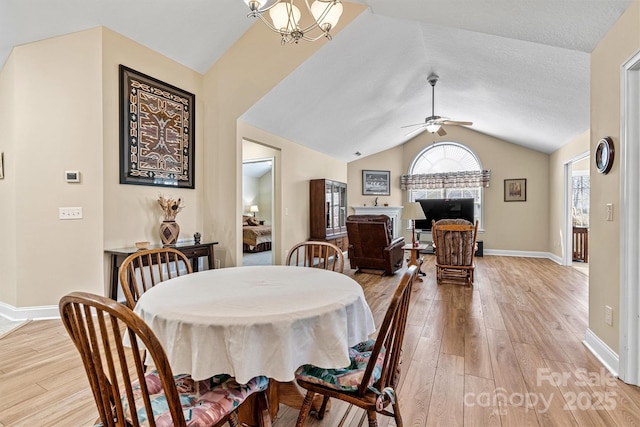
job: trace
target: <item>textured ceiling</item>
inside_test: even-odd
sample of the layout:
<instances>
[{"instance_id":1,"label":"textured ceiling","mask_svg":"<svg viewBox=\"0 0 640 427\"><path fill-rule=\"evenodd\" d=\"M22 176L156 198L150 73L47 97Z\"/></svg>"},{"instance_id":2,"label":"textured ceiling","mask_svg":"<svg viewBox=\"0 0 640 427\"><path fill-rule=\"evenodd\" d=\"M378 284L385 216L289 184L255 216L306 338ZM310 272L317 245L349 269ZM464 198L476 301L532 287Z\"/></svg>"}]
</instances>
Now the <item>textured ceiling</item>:
<instances>
[{"instance_id":1,"label":"textured ceiling","mask_svg":"<svg viewBox=\"0 0 640 427\"><path fill-rule=\"evenodd\" d=\"M365 0L368 9L239 118L250 124L345 161L354 160L356 150L366 156L406 142L408 130L400 126L422 122L431 112L431 92L425 77L434 71L441 77L435 89L435 114L455 120L474 121L472 129L544 152L551 152L589 128L589 54L632 0L467 0ZM0 0L0 63L4 62L13 46L63 34L103 25L202 73L206 71L255 21L246 18L246 6L242 0L39 0ZM186 50L174 35L178 32L190 41ZM275 33L273 43L280 43Z\"/></svg>"}]
</instances>

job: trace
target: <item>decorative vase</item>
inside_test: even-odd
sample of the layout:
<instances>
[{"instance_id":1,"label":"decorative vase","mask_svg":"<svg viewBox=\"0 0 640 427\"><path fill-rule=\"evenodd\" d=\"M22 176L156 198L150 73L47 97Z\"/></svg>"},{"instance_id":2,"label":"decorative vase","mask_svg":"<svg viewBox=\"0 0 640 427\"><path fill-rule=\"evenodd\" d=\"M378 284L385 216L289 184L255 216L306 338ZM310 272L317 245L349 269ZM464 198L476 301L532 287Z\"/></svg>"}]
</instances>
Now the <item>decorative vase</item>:
<instances>
[{"instance_id":1,"label":"decorative vase","mask_svg":"<svg viewBox=\"0 0 640 427\"><path fill-rule=\"evenodd\" d=\"M172 245L176 244L179 234L180 228L178 224L173 220L166 220L161 223L160 228L160 234L161 240L164 245Z\"/></svg>"}]
</instances>

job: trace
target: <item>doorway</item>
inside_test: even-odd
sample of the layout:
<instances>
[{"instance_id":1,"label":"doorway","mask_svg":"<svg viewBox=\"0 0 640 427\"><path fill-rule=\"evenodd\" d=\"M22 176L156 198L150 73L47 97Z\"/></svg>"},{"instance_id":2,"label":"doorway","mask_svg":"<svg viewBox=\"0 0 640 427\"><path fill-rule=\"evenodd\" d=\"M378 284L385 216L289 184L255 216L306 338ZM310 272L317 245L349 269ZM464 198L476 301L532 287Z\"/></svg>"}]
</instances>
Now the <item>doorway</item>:
<instances>
[{"instance_id":1,"label":"doorway","mask_svg":"<svg viewBox=\"0 0 640 427\"><path fill-rule=\"evenodd\" d=\"M562 265L572 266L588 276L589 239L588 241L589 221L590 179L589 170L590 155L587 151L567 161L564 165L564 208L562 240Z\"/></svg>"},{"instance_id":2,"label":"doorway","mask_svg":"<svg viewBox=\"0 0 640 427\"><path fill-rule=\"evenodd\" d=\"M275 195L275 153L270 153L271 148L253 142L243 141L242 188L242 265L271 265L275 262L274 251L276 234L274 217Z\"/></svg>"},{"instance_id":3,"label":"doorway","mask_svg":"<svg viewBox=\"0 0 640 427\"><path fill-rule=\"evenodd\" d=\"M640 295L638 285L640 278L640 247L639 243L640 191L640 123L637 119L640 115L640 55L640 50L622 65L621 98L621 128L620 151L625 154L620 156L621 205L620 220L621 255L620 260L620 335L618 372L620 379L629 384L640 385L640 316Z\"/></svg>"},{"instance_id":4,"label":"doorway","mask_svg":"<svg viewBox=\"0 0 640 427\"><path fill-rule=\"evenodd\" d=\"M572 186L571 198L572 218L572 236L571 240L572 248L572 266L579 271L588 276L589 272L588 262L589 256L589 232L590 180L589 167L590 155L578 160L574 161L571 166Z\"/></svg>"}]
</instances>

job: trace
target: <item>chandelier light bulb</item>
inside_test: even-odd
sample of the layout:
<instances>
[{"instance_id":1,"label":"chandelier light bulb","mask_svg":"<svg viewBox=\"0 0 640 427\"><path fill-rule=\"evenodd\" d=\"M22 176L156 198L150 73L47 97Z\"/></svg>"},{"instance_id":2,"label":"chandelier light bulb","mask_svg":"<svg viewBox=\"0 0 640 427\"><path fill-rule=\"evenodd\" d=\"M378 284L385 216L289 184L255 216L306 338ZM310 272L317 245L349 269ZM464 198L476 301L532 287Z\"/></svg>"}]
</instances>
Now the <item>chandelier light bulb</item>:
<instances>
[{"instance_id":1,"label":"chandelier light bulb","mask_svg":"<svg viewBox=\"0 0 640 427\"><path fill-rule=\"evenodd\" d=\"M336 26L343 12L343 5L338 1L315 0L311 7L311 13L318 24L323 31L328 31Z\"/></svg>"},{"instance_id":2,"label":"chandelier light bulb","mask_svg":"<svg viewBox=\"0 0 640 427\"><path fill-rule=\"evenodd\" d=\"M293 4L285 1L277 4L269 10L269 13L274 26L279 31L288 33L293 31L297 28L301 15L300 10Z\"/></svg>"}]
</instances>

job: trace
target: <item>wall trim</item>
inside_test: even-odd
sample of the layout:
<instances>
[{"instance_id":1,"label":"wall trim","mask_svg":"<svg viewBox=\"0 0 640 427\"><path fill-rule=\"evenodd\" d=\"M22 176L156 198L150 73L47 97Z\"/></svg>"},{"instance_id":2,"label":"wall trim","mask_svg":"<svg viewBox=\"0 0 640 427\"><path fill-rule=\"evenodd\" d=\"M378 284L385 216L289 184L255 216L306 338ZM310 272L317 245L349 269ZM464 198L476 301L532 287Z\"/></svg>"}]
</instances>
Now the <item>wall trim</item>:
<instances>
[{"instance_id":1,"label":"wall trim","mask_svg":"<svg viewBox=\"0 0 640 427\"><path fill-rule=\"evenodd\" d=\"M640 150L638 143L640 139L640 125L637 120L640 109L638 98L640 94L640 50L621 65L620 88L621 92L620 151L620 264L620 324L619 328L620 378L626 383L640 385L640 331L638 327L638 319L640 315L640 292L637 285L640 278L640 267L637 261L640 254L640 228L638 221L640 214L639 180Z\"/></svg>"},{"instance_id":2,"label":"wall trim","mask_svg":"<svg viewBox=\"0 0 640 427\"><path fill-rule=\"evenodd\" d=\"M504 256L513 257L540 258L547 258L560 264L561 264L561 258L549 252L531 251L504 250L496 249L487 249L485 248L483 252L486 255Z\"/></svg>"},{"instance_id":3,"label":"wall trim","mask_svg":"<svg viewBox=\"0 0 640 427\"><path fill-rule=\"evenodd\" d=\"M619 356L603 341L594 333L589 329L587 329L584 338L583 343L591 352L614 376L618 377L619 363Z\"/></svg>"},{"instance_id":4,"label":"wall trim","mask_svg":"<svg viewBox=\"0 0 640 427\"><path fill-rule=\"evenodd\" d=\"M59 319L60 317L58 306L43 306L25 307L17 308L0 301L0 316L1 316L11 321L30 320L40 320Z\"/></svg>"}]
</instances>

